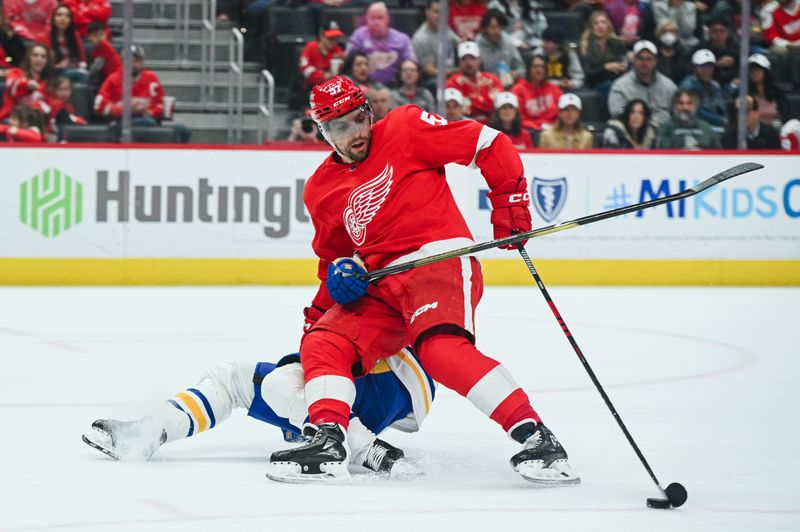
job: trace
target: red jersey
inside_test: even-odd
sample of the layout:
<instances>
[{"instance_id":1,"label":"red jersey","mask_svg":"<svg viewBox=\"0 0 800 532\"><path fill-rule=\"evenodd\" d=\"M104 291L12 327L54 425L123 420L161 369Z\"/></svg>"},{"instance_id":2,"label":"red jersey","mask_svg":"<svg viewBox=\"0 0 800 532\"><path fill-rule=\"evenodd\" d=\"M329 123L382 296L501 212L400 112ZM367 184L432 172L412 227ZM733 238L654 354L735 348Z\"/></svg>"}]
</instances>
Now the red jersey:
<instances>
[{"instance_id":1,"label":"red jersey","mask_svg":"<svg viewBox=\"0 0 800 532\"><path fill-rule=\"evenodd\" d=\"M144 69L140 72L138 79L134 80L132 90L132 100L144 100L148 102L149 113L153 118L160 119L163 115L164 110L163 105L164 90L157 75L152 71ZM119 118L122 113L122 70L117 70L104 81L95 99L94 109L97 114L113 118Z\"/></svg>"},{"instance_id":2,"label":"red jersey","mask_svg":"<svg viewBox=\"0 0 800 532\"><path fill-rule=\"evenodd\" d=\"M4 124L0 124L0 141L5 141L9 143L24 142L43 142L44 139L42 133L35 127L31 127L26 129L18 128L13 134L10 132L11 126Z\"/></svg>"},{"instance_id":3,"label":"red jersey","mask_svg":"<svg viewBox=\"0 0 800 532\"><path fill-rule=\"evenodd\" d=\"M785 46L792 44L800 44L800 0L796 0L787 7L783 7L776 1L769 2L762 9L762 24L764 36L768 44L772 45Z\"/></svg>"},{"instance_id":4,"label":"red jersey","mask_svg":"<svg viewBox=\"0 0 800 532\"><path fill-rule=\"evenodd\" d=\"M319 41L311 41L305 45L301 53L299 64L301 72L305 79L305 86L308 88L321 82L326 78L326 74L331 68L330 64L332 58L343 57L343 51L338 45L323 55L319 45Z\"/></svg>"},{"instance_id":5,"label":"red jersey","mask_svg":"<svg viewBox=\"0 0 800 532\"><path fill-rule=\"evenodd\" d=\"M14 107L21 104L25 104L35 108L40 108L47 116L49 113L49 106L47 105L48 95L48 88L45 80L38 80L35 87L31 87L24 71L18 68L10 68L7 73L6 78L6 89L0 114L0 120L6 119L10 114Z\"/></svg>"},{"instance_id":6,"label":"red jersey","mask_svg":"<svg viewBox=\"0 0 800 532\"><path fill-rule=\"evenodd\" d=\"M446 83L446 87L458 89L465 98L466 115L482 123L486 123L494 108L494 98L497 93L504 90L499 78L491 73L479 72L474 80L461 73L457 72L450 76Z\"/></svg>"},{"instance_id":7,"label":"red jersey","mask_svg":"<svg viewBox=\"0 0 800 532\"><path fill-rule=\"evenodd\" d=\"M473 238L446 182L444 164L453 163L480 168L491 190L513 190L523 173L522 163L509 138L496 130L469 120L449 122L414 105L398 107L373 126L370 152L366 160L351 165L342 163L334 153L324 161L307 182L303 196L316 232L311 246L320 260L318 275L324 281L329 263L338 257L351 256L356 251L370 270L471 244ZM324 311L334 304L323 283L312 305Z\"/></svg>"},{"instance_id":8,"label":"red jersey","mask_svg":"<svg viewBox=\"0 0 800 532\"><path fill-rule=\"evenodd\" d=\"M89 23L97 21L107 26L111 13L111 8L109 0L62 0L62 4L70 8L77 31L81 37L86 37Z\"/></svg>"},{"instance_id":9,"label":"red jersey","mask_svg":"<svg viewBox=\"0 0 800 532\"><path fill-rule=\"evenodd\" d=\"M510 133L505 133L510 139L515 148L519 150L528 149L534 149L535 145L534 144L530 134L526 129L522 128L519 134L513 135Z\"/></svg>"},{"instance_id":10,"label":"red jersey","mask_svg":"<svg viewBox=\"0 0 800 532\"><path fill-rule=\"evenodd\" d=\"M526 79L521 79L512 87L511 92L517 96L523 121L523 127L533 129L540 130L544 124L551 124L555 122L559 114L558 101L563 92L558 85L548 81L543 85L534 85Z\"/></svg>"},{"instance_id":11,"label":"red jersey","mask_svg":"<svg viewBox=\"0 0 800 532\"><path fill-rule=\"evenodd\" d=\"M71 123L83 125L87 124L87 121L83 117L76 115L73 107L69 102L53 98L49 101L51 109L49 117L49 126L50 131L54 131L56 128L56 121L58 114L64 111L67 113Z\"/></svg>"},{"instance_id":12,"label":"red jersey","mask_svg":"<svg viewBox=\"0 0 800 532\"><path fill-rule=\"evenodd\" d=\"M119 54L107 40L100 40L94 47L91 52L91 61L94 62L94 60L99 58L104 60L104 65L101 72L104 79L107 78L122 67L122 60Z\"/></svg>"},{"instance_id":13,"label":"red jersey","mask_svg":"<svg viewBox=\"0 0 800 532\"><path fill-rule=\"evenodd\" d=\"M486 3L479 0L474 0L470 3L464 4L453 2L449 3L448 22L450 27L458 36L464 39L473 40L480 34L481 24L483 18L487 11Z\"/></svg>"},{"instance_id":14,"label":"red jersey","mask_svg":"<svg viewBox=\"0 0 800 532\"><path fill-rule=\"evenodd\" d=\"M36 0L32 2L25 0L3 0L3 7L5 15L13 29L24 39L44 44L49 42L49 34L52 14L58 6L58 0Z\"/></svg>"}]
</instances>

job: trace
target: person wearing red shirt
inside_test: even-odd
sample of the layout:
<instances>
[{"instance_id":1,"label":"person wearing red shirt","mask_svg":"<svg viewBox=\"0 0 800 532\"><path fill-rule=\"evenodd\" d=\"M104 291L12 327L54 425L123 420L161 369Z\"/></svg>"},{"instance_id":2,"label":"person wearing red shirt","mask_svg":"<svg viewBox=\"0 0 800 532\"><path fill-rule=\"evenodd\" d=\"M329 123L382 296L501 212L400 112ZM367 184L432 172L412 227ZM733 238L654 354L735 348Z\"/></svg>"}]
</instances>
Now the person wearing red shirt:
<instances>
[{"instance_id":1,"label":"person wearing red shirt","mask_svg":"<svg viewBox=\"0 0 800 532\"><path fill-rule=\"evenodd\" d=\"M51 21L50 40L50 45L52 56L52 65L58 75L64 75L76 82L86 82L88 78L86 67L86 56L82 41L78 34L69 8L61 4L53 13Z\"/></svg>"},{"instance_id":2,"label":"person wearing red shirt","mask_svg":"<svg viewBox=\"0 0 800 532\"><path fill-rule=\"evenodd\" d=\"M111 8L109 0L62 0L61 3L69 8L73 15L77 31L81 38L86 38L89 30L89 25L94 22L101 23L106 30L111 16Z\"/></svg>"},{"instance_id":3,"label":"person wearing red shirt","mask_svg":"<svg viewBox=\"0 0 800 532\"><path fill-rule=\"evenodd\" d=\"M503 90L502 84L497 76L479 70L480 62L480 52L477 44L471 41L466 41L459 44L458 52L460 71L451 75L446 82L446 87L458 89L466 100L465 104L467 116L483 124L487 123L490 115L494 110L494 97Z\"/></svg>"},{"instance_id":4,"label":"person wearing red shirt","mask_svg":"<svg viewBox=\"0 0 800 532\"><path fill-rule=\"evenodd\" d=\"M76 114L74 109L70 101L72 94L72 82L67 76L61 76L54 81L50 88L50 96L49 101L50 109L49 120L47 124L48 132L55 134L59 140L63 137L60 128L65 125L75 124L78 125L87 125L86 119Z\"/></svg>"},{"instance_id":5,"label":"person wearing red shirt","mask_svg":"<svg viewBox=\"0 0 800 532\"><path fill-rule=\"evenodd\" d=\"M771 51L783 55L791 49L800 50L800 0L775 0L766 4L762 9L761 14L763 33L765 40L772 47Z\"/></svg>"},{"instance_id":6,"label":"person wearing red shirt","mask_svg":"<svg viewBox=\"0 0 800 532\"><path fill-rule=\"evenodd\" d=\"M108 41L105 27L100 22L92 22L89 26L87 38L92 44L90 55L90 70L89 75L90 79L97 79L101 82L115 72L122 68L122 60L119 54Z\"/></svg>"},{"instance_id":7,"label":"person wearing red shirt","mask_svg":"<svg viewBox=\"0 0 800 532\"><path fill-rule=\"evenodd\" d=\"M51 16L58 6L58 0L4 0L3 5L7 17L12 27L23 39L39 43L48 43L51 21Z\"/></svg>"},{"instance_id":8,"label":"person wearing red shirt","mask_svg":"<svg viewBox=\"0 0 800 532\"><path fill-rule=\"evenodd\" d=\"M164 89L156 73L144 68L145 53L140 46L132 45L132 87L131 91L132 107L132 126L158 126L164 117ZM114 120L118 120L122 117L123 103L122 84L123 84L121 68L105 79L99 90L94 103L94 112L98 115ZM172 125L178 132L181 142L188 142L191 132L187 127L181 124L173 123Z\"/></svg>"},{"instance_id":9,"label":"person wearing red shirt","mask_svg":"<svg viewBox=\"0 0 800 532\"><path fill-rule=\"evenodd\" d=\"M461 39L474 40L480 33L482 20L487 11L487 6L485 0L455 0L450 2L448 14L448 23L450 27Z\"/></svg>"},{"instance_id":10,"label":"person wearing red shirt","mask_svg":"<svg viewBox=\"0 0 800 532\"><path fill-rule=\"evenodd\" d=\"M519 109L518 99L512 92L504 92L497 95L495 102L495 110L489 123L490 127L498 130L507 135L518 150L527 149L532 149L535 147L529 130L522 127L522 119Z\"/></svg>"},{"instance_id":11,"label":"person wearing red shirt","mask_svg":"<svg viewBox=\"0 0 800 532\"><path fill-rule=\"evenodd\" d=\"M23 105L19 105L11 111L8 122L8 124L0 124L0 142L4 141L9 143L44 142L42 119L41 111Z\"/></svg>"},{"instance_id":12,"label":"person wearing red shirt","mask_svg":"<svg viewBox=\"0 0 800 532\"><path fill-rule=\"evenodd\" d=\"M301 53L299 63L300 72L303 76L305 89L309 89L313 86L337 74L344 57L343 51L336 40L344 36L337 23L333 20L329 28L320 30L318 40L307 43ZM337 64L334 69L333 64Z\"/></svg>"},{"instance_id":13,"label":"person wearing red shirt","mask_svg":"<svg viewBox=\"0 0 800 532\"><path fill-rule=\"evenodd\" d=\"M0 121L6 119L15 107L22 104L35 108L40 108L45 114L49 114L49 107L47 103L48 95L48 74L49 52L46 46L39 44L35 44L28 49L22 61L20 68L9 68L6 77L6 88L0 113Z\"/></svg>"},{"instance_id":14,"label":"person wearing red shirt","mask_svg":"<svg viewBox=\"0 0 800 532\"><path fill-rule=\"evenodd\" d=\"M547 61L542 55L533 55L530 60L527 71L527 79L521 79L512 87L511 92L517 96L523 120L523 127L531 129L539 130L556 122L559 112L557 104L562 92L561 88L547 79Z\"/></svg>"},{"instance_id":15,"label":"person wearing red shirt","mask_svg":"<svg viewBox=\"0 0 800 532\"><path fill-rule=\"evenodd\" d=\"M369 270L417 259L474 242L446 181L445 164L454 163L479 168L489 187L495 238L531 229L528 188L520 158L507 136L474 121L449 122L414 105L400 106L375 124L364 92L347 78L337 76L312 88L311 113L333 150L305 184L304 200L316 232L311 245L319 258L320 289L305 313L305 332L300 347L310 422L317 430L308 444L272 454L266 475L273 480L304 482L348 479L347 462L350 452L346 434L355 393L354 373L369 372L380 359L390 356L406 345L412 345L429 377L466 397L524 448L511 459L512 467L527 480L553 485L580 482L568 465L566 452L537 415L526 394L504 367L475 348L474 310L483 292L481 269L475 257L454 258L388 276L371 285L358 276Z\"/></svg>"}]
</instances>

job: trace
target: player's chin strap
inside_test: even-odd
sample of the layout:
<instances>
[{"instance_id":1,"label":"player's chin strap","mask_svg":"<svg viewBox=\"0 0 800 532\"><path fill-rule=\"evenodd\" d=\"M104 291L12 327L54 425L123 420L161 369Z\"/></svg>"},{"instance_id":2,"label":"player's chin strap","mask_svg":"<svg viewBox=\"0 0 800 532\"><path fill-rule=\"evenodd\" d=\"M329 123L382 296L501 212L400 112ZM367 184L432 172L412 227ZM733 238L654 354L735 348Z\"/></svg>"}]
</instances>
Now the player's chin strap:
<instances>
[{"instance_id":1,"label":"player's chin strap","mask_svg":"<svg viewBox=\"0 0 800 532\"><path fill-rule=\"evenodd\" d=\"M508 245L516 246L520 242L557 232L646 209L656 206L687 198L703 191L719 183L745 173L764 168L761 164L747 162L732 167L709 178L686 190L667 196L619 208L601 212L503 238L472 245L411 261L390 266L362 274L361 278L371 282L376 281L383 277L441 261L472 254L485 250Z\"/></svg>"}]
</instances>

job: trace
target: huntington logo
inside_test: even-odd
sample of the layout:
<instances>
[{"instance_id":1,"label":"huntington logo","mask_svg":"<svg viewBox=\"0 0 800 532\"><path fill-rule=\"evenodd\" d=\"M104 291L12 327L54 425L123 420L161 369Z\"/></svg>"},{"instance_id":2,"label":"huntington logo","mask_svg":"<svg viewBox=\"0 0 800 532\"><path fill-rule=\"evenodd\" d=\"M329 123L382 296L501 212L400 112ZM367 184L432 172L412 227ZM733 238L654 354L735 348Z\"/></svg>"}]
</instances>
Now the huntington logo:
<instances>
[{"instance_id":1,"label":"huntington logo","mask_svg":"<svg viewBox=\"0 0 800 532\"><path fill-rule=\"evenodd\" d=\"M82 221L82 185L71 177L61 173L58 169L47 169L42 173L21 184L20 189L20 221L46 237L55 237Z\"/></svg>"}]
</instances>

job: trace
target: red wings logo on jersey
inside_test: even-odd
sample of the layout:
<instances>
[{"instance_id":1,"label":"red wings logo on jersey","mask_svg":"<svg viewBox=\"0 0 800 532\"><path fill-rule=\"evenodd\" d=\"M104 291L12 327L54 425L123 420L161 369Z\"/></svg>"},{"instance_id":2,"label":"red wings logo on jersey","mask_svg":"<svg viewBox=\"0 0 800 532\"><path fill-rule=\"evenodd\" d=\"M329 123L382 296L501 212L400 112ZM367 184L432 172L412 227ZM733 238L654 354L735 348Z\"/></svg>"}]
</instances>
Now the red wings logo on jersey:
<instances>
[{"instance_id":1,"label":"red wings logo on jersey","mask_svg":"<svg viewBox=\"0 0 800 532\"><path fill-rule=\"evenodd\" d=\"M355 245L360 246L365 242L367 226L375 216L391 190L393 171L392 166L387 164L384 170L375 178L353 190L348 199L348 205L343 214L345 227Z\"/></svg>"}]
</instances>

